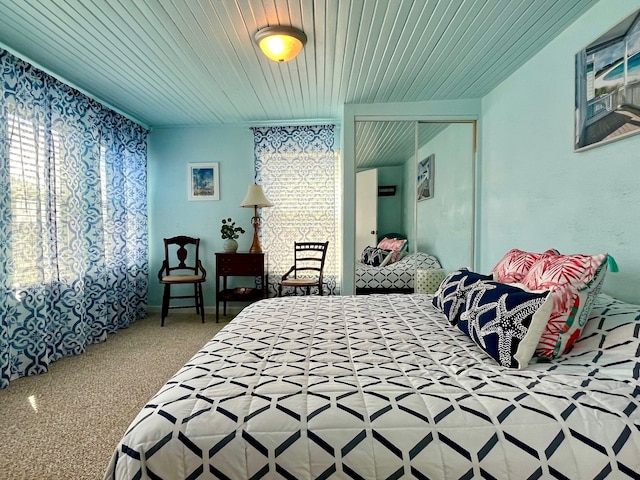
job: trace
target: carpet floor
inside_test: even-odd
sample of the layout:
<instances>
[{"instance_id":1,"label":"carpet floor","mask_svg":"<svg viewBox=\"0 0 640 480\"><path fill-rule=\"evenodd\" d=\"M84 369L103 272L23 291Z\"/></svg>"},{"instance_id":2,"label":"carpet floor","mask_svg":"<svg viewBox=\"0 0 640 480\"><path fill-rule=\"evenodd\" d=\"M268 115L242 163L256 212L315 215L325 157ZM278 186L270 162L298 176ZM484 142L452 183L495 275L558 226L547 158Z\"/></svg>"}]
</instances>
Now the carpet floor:
<instances>
[{"instance_id":1,"label":"carpet floor","mask_svg":"<svg viewBox=\"0 0 640 480\"><path fill-rule=\"evenodd\" d=\"M88 346L84 354L63 358L51 364L47 373L12 381L7 389L0 390L0 430L2 437L0 444L0 478L7 480L101 479L116 445L137 413L171 376L175 373L212 337L227 323L229 319L222 319L218 324L209 314L204 325L196 314L173 314L165 319L165 326L161 328L159 314L150 314L148 318L136 321L129 327L109 336L106 342Z\"/></svg>"}]
</instances>

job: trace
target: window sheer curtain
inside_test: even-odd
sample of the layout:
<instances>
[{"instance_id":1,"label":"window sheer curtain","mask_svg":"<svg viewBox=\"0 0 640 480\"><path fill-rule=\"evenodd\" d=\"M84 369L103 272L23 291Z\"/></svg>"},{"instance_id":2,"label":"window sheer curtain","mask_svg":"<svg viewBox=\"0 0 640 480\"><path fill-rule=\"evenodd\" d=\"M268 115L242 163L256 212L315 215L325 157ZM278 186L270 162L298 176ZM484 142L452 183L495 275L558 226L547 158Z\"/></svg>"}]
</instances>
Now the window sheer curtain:
<instances>
[{"instance_id":1,"label":"window sheer curtain","mask_svg":"<svg viewBox=\"0 0 640 480\"><path fill-rule=\"evenodd\" d=\"M50 363L63 356L81 353L88 344L105 341L107 334L146 314L147 280L146 130L1 49L0 51L0 267L0 388L6 388L13 379L46 371Z\"/></svg>"},{"instance_id":2,"label":"window sheer curtain","mask_svg":"<svg viewBox=\"0 0 640 480\"><path fill-rule=\"evenodd\" d=\"M275 207L262 209L261 244L268 257L269 279L269 295L275 297L281 277L293 263L294 241L329 241L324 273L324 281L330 294L339 294L341 249L342 245L339 224L341 216L341 181L338 155L335 150L335 125L321 125L319 126L253 127L255 172L256 182L262 184L267 197Z\"/></svg>"}]
</instances>

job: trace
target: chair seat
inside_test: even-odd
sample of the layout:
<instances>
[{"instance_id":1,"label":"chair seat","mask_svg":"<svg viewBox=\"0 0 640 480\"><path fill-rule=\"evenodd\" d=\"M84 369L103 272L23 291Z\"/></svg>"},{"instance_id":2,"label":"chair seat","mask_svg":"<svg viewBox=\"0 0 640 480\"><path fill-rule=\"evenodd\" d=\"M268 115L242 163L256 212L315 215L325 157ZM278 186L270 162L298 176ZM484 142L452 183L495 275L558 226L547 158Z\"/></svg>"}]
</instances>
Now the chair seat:
<instances>
[{"instance_id":1,"label":"chair seat","mask_svg":"<svg viewBox=\"0 0 640 480\"><path fill-rule=\"evenodd\" d=\"M161 283L190 283L199 282L203 281L203 277L200 275L168 275L161 278Z\"/></svg>"},{"instance_id":2,"label":"chair seat","mask_svg":"<svg viewBox=\"0 0 640 480\"><path fill-rule=\"evenodd\" d=\"M313 286L318 284L320 280L309 278L310 279L302 278L296 278L298 279L292 278L294 279L288 279L281 282L283 286L298 286L296 287L305 286Z\"/></svg>"}]
</instances>

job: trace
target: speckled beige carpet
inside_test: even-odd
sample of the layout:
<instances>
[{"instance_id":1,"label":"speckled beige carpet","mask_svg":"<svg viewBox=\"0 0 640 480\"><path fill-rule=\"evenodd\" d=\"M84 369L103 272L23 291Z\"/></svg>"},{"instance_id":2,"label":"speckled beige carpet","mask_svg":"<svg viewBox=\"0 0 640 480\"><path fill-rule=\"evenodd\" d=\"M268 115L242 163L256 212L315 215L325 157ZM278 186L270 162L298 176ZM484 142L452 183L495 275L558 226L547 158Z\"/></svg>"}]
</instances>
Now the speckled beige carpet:
<instances>
[{"instance_id":1,"label":"speckled beige carpet","mask_svg":"<svg viewBox=\"0 0 640 480\"><path fill-rule=\"evenodd\" d=\"M48 373L19 379L11 382L8 388L0 391L0 478L4 480L61 480L102 479L111 455L119 440L137 413L171 376L229 321L223 318L217 325L214 316L207 314L206 323L202 324L199 316L179 313L168 316L164 327L160 327L159 314L152 314L146 319L136 321L130 327L108 337L107 342L88 346L85 354L61 359L51 365Z\"/></svg>"}]
</instances>

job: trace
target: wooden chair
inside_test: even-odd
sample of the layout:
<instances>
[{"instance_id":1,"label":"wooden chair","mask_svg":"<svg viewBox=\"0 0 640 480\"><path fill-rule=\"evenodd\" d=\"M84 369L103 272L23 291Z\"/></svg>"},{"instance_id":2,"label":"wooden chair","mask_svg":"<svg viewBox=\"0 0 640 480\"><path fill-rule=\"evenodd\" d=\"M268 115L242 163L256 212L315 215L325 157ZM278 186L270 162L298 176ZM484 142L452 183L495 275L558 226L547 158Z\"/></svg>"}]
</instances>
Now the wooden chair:
<instances>
[{"instance_id":1,"label":"wooden chair","mask_svg":"<svg viewBox=\"0 0 640 480\"><path fill-rule=\"evenodd\" d=\"M283 287L293 287L295 295L297 288L305 288L308 296L312 287L317 287L319 296L323 296L323 271L329 241L323 243L317 242L295 242L294 247L294 264L287 273L283 275L278 289L278 296L282 296L282 291Z\"/></svg>"},{"instance_id":2,"label":"wooden chair","mask_svg":"<svg viewBox=\"0 0 640 480\"><path fill-rule=\"evenodd\" d=\"M196 313L201 315L202 323L204 323L204 307L202 285L206 280L206 272L199 258L199 249L200 239L187 236L177 236L170 238L163 238L164 244L165 258L158 274L158 279L164 286L162 305L161 326L164 326L164 321L169 309L180 308L196 308ZM193 283L194 295L171 295L171 285L187 285ZM170 300L175 299L187 299L194 298L195 304L170 306ZM192 262L187 263L187 259L190 249L193 253Z\"/></svg>"}]
</instances>

